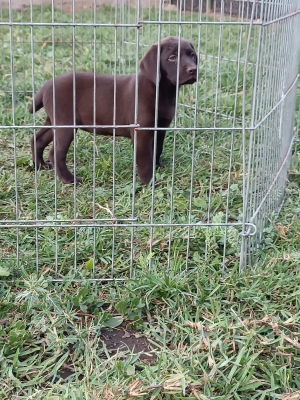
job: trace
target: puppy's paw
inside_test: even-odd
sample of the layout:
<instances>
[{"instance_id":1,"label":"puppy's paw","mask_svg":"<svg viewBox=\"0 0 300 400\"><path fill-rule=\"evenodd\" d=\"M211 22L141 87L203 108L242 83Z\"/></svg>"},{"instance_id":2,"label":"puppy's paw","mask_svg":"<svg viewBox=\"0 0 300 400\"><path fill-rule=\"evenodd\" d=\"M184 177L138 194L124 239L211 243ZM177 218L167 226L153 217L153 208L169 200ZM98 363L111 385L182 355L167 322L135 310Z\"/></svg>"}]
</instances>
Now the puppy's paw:
<instances>
[{"instance_id":1,"label":"puppy's paw","mask_svg":"<svg viewBox=\"0 0 300 400\"><path fill-rule=\"evenodd\" d=\"M82 183L82 179L81 178L76 176L75 181L75 183L76 187L80 186Z\"/></svg>"},{"instance_id":2,"label":"puppy's paw","mask_svg":"<svg viewBox=\"0 0 300 400\"><path fill-rule=\"evenodd\" d=\"M42 161L44 162L40 164L39 169L52 169L53 167L51 162L49 161Z\"/></svg>"},{"instance_id":3,"label":"puppy's paw","mask_svg":"<svg viewBox=\"0 0 300 400\"><path fill-rule=\"evenodd\" d=\"M81 178L76 176L74 177L75 176L71 174L67 177L62 177L61 180L64 184L76 184L74 185L78 186L82 183L82 179Z\"/></svg>"},{"instance_id":4,"label":"puppy's paw","mask_svg":"<svg viewBox=\"0 0 300 400\"><path fill-rule=\"evenodd\" d=\"M51 162L49 161L43 161L45 160L38 162L37 163L33 162L33 169L35 169L35 166L37 170L52 169L53 167Z\"/></svg>"},{"instance_id":5,"label":"puppy's paw","mask_svg":"<svg viewBox=\"0 0 300 400\"><path fill-rule=\"evenodd\" d=\"M161 161L158 161L156 165L156 169L159 168L163 168L167 165Z\"/></svg>"}]
</instances>

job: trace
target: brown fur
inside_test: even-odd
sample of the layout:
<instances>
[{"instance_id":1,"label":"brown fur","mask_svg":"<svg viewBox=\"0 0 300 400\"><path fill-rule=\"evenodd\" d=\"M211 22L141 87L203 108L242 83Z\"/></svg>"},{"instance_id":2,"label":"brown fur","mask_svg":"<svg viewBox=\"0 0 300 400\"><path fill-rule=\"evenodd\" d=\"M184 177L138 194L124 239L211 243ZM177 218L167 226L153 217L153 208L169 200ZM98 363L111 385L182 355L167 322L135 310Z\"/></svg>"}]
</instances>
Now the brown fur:
<instances>
[{"instance_id":1,"label":"brown fur","mask_svg":"<svg viewBox=\"0 0 300 400\"><path fill-rule=\"evenodd\" d=\"M73 82L75 78L75 99L76 103L75 122L76 126L88 132L104 135L113 135L113 128L87 128L83 125L113 125L114 95L114 76L98 74L87 72L74 72L61 75L47 81L36 95L34 104L31 105L29 111L33 113L44 107L47 115L44 125L74 125L73 100ZM178 54L178 37L169 37L162 40L160 44L160 61L158 119L157 127L168 128L175 114L176 86L177 76L177 62L170 56ZM138 112L137 121L140 127L154 127L155 121L156 75L158 45L152 45L146 53L140 63L140 70L138 74ZM135 91L136 75L117 75L116 80L116 125L127 125L134 124ZM61 127L55 129L56 141L55 145L56 153L54 157L54 144L50 150L49 158L62 182L67 183L80 182L80 178L73 175L68 169L66 163L66 158L69 147L74 137L74 128ZM136 160L140 179L145 185L151 180L153 172L153 162L154 130L137 130ZM192 44L181 38L180 47L179 86L193 83L196 79L197 57ZM45 127L40 129L31 139L32 158L38 168L46 167L50 164L44 161L43 156L44 149L53 139L53 129ZM157 144L156 165L160 165L160 157L162 152L165 135L165 131L157 131ZM130 138L133 142L134 134L134 128L119 127L114 130L116 135ZM95 122L94 119L94 77L96 82L95 101ZM53 93L55 87L55 100Z\"/></svg>"}]
</instances>

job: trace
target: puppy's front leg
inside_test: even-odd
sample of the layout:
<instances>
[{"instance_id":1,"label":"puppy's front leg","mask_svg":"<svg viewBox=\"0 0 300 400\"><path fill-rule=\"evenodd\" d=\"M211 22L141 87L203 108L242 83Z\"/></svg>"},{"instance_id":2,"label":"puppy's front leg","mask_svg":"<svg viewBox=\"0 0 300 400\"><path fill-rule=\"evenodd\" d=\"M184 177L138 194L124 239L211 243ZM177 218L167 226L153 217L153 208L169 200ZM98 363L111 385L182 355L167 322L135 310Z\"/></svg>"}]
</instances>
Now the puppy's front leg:
<instances>
[{"instance_id":1,"label":"puppy's front leg","mask_svg":"<svg viewBox=\"0 0 300 400\"><path fill-rule=\"evenodd\" d=\"M138 170L138 175L140 179L143 184L148 184L152 178L153 174L153 151L154 135L153 131L138 131L137 134L136 155L136 159Z\"/></svg>"},{"instance_id":2,"label":"puppy's front leg","mask_svg":"<svg viewBox=\"0 0 300 400\"><path fill-rule=\"evenodd\" d=\"M166 131L157 131L157 140L156 157L156 166L159 167L163 167L164 165L160 160L161 155L163 150L163 146L165 137Z\"/></svg>"}]
</instances>

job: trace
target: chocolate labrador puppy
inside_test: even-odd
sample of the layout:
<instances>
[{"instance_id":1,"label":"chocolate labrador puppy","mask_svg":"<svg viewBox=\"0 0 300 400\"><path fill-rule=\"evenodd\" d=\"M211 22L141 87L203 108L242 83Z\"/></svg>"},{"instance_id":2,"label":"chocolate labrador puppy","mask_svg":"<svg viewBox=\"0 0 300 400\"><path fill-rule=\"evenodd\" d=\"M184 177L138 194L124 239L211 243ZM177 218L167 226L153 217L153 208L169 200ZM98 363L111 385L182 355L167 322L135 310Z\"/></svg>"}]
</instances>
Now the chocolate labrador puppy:
<instances>
[{"instance_id":1,"label":"chocolate labrador puppy","mask_svg":"<svg viewBox=\"0 0 300 400\"><path fill-rule=\"evenodd\" d=\"M47 81L35 96L35 101L30 107L29 111L33 113L44 107L47 115L44 125L73 125L89 132L104 135L113 135L113 128L85 127L92 124L110 126L114 124L114 76L84 72L74 72L61 75ZM180 57L178 56L179 44L179 37L167 37L160 42L160 55L157 44L150 47L141 61L138 76L138 108L137 123L142 127L155 127L155 110L157 63L157 57L160 56L160 64L158 110L157 126L161 128L169 128L175 113L176 86L177 80L177 65L179 60L179 80L178 85L192 84L196 81L197 67L197 56L193 46L188 40L180 39ZM136 75L117 75L116 80L115 124L119 126L134 124ZM58 176L63 183L77 183L82 180L70 172L66 164L66 158L69 147L74 137L74 127L55 127L55 143L50 150L49 156L51 164L55 169ZM142 183L147 184L151 180L153 171L154 134L154 130L138 130L136 144L136 159L139 177ZM49 163L44 162L43 155L44 149L54 139L53 128L43 127L31 139L32 158L37 168L48 167ZM156 165L159 166L165 135L165 130L159 130L157 134L157 140ZM115 131L116 136L127 137L134 141L134 127L117 127ZM73 99L75 91L75 118L73 111L74 107ZM75 90L72 85L75 79ZM95 97L95 112L94 109L94 95Z\"/></svg>"}]
</instances>

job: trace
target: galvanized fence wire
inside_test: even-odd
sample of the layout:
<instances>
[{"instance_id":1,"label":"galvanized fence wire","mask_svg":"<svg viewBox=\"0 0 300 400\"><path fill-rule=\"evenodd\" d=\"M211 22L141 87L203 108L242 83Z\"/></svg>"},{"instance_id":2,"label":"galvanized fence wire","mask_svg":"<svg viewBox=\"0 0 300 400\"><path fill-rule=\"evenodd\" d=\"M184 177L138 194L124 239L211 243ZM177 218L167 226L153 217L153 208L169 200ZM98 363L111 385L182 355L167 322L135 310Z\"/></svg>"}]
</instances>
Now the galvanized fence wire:
<instances>
[{"instance_id":1,"label":"galvanized fence wire","mask_svg":"<svg viewBox=\"0 0 300 400\"><path fill-rule=\"evenodd\" d=\"M0 122L2 153L0 181L3 203L0 207L0 262L16 274L22 269L40 274L46 271L56 280L86 277L97 280L133 278L137 271L157 267L187 269L202 263L215 263L223 268L238 264L240 270L253 264L271 213L277 213L282 205L297 127L295 117L300 49L300 0L211 1L188 2L183 0L167 4L154 0L130 2L124 1L115 7L91 0L46 3L29 1L27 6L17 11L13 0L0 5L0 39L2 43L0 94L4 105ZM176 89L175 116L165 142L163 157L167 164L164 169L156 170L157 137L163 131L158 122L159 78L156 83L155 118L153 127L140 127L138 117L138 80L139 62L151 44L158 43L159 54L161 38L172 35L192 41L199 60L196 84ZM63 185L52 171L40 171L31 163L28 130L35 134L43 125L43 111L29 116L28 107L35 94L46 80L65 72L73 72L73 124L61 125L54 110L53 120L44 125L53 131L54 165L56 158L57 135L65 128L73 131L75 145L69 149L68 162L74 175L83 176L83 185ZM76 73L79 69L94 72L93 95L93 109L92 134L81 134L76 123ZM127 125L117 126L117 76L135 72L134 119ZM149 186L142 186L137 176L136 151L138 136L150 130L154 132L153 180ZM113 118L110 126L97 125L96 76L98 72L113 75ZM116 130L120 127L134 129L132 149L129 141L117 138ZM103 138L95 134L98 127L112 128L112 136ZM159 77L160 61L158 56L156 71ZM52 109L57 110L55 94Z\"/></svg>"},{"instance_id":2,"label":"galvanized fence wire","mask_svg":"<svg viewBox=\"0 0 300 400\"><path fill-rule=\"evenodd\" d=\"M271 214L279 211L283 201L287 177L287 173L291 160L291 156L295 137L293 132L296 92L298 81L299 53L300 47L296 38L299 33L299 13L295 13L298 5L294 2L286 2L277 5L273 10L269 7L267 17L271 19L280 18L280 5L285 13L290 13L290 18L286 18L282 23L276 22L263 28L261 36L259 56L257 62L257 78L255 84L256 90L255 103L252 114L252 125L258 125L251 145L252 149L252 155L249 161L250 186L249 191L250 196L247 200L248 214L247 220L256 224L259 233L256 238L249 238L247 255L251 256L255 253L262 239L263 230ZM251 262L246 259L244 264Z\"/></svg>"}]
</instances>

